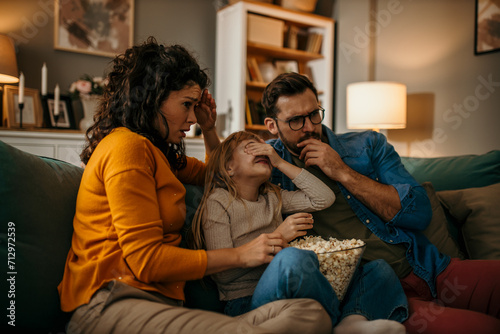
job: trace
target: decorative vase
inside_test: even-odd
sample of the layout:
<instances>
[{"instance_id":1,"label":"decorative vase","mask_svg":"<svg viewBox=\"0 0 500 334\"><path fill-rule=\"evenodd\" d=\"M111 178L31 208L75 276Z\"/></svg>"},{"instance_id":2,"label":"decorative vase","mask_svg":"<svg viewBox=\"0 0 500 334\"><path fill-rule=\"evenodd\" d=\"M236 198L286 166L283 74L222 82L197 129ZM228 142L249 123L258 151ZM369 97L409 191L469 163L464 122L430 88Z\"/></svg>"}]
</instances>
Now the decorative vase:
<instances>
[{"instance_id":1,"label":"decorative vase","mask_svg":"<svg viewBox=\"0 0 500 334\"><path fill-rule=\"evenodd\" d=\"M99 101L99 97L95 95L89 95L91 96L86 96L81 98L81 100L83 111L84 116L81 120L79 124L79 126L80 130L85 131L94 123L93 117L97 109Z\"/></svg>"}]
</instances>

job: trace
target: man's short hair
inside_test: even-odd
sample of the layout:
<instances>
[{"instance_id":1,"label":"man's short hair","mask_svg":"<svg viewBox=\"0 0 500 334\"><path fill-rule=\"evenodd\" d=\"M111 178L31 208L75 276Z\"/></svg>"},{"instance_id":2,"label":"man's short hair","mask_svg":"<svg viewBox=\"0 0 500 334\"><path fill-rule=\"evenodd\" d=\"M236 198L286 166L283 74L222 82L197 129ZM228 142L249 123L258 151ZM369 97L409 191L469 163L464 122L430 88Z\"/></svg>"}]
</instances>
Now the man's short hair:
<instances>
[{"instance_id":1,"label":"man's short hair","mask_svg":"<svg viewBox=\"0 0 500 334\"><path fill-rule=\"evenodd\" d=\"M266 112L267 117L275 118L279 111L275 104L281 96L292 96L303 93L308 88L314 93L317 100L318 98L317 91L313 84L306 76L293 72L289 73L284 73L277 76L272 82L268 84L263 93L261 102Z\"/></svg>"}]
</instances>

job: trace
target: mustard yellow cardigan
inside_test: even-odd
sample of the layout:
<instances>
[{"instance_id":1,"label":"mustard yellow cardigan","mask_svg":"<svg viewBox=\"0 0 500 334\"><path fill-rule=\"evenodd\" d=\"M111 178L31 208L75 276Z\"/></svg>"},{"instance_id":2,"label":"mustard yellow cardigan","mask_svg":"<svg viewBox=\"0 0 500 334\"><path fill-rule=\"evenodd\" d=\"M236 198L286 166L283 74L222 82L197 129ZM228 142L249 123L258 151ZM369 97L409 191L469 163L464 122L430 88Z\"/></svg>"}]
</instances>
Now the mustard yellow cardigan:
<instances>
[{"instance_id":1,"label":"mustard yellow cardigan","mask_svg":"<svg viewBox=\"0 0 500 334\"><path fill-rule=\"evenodd\" d=\"M181 241L180 231L186 216L184 183L203 185L205 164L198 160L188 157L186 169L173 173L164 154L147 139L125 128L118 128L102 140L95 150L84 171L77 198L72 245L67 258L63 279L58 287L62 310L68 312L88 302L96 291L115 279L140 289L158 292L173 299L184 300L184 281L203 278L207 265L206 251L178 248Z\"/></svg>"}]
</instances>

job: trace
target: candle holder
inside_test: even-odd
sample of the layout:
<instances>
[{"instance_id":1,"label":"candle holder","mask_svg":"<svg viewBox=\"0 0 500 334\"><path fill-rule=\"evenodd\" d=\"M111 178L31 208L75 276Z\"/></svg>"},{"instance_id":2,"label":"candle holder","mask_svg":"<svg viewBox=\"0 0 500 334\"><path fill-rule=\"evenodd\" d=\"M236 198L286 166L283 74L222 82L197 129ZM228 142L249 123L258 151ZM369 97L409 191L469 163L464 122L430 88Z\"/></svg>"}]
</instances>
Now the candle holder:
<instances>
[{"instance_id":1,"label":"candle holder","mask_svg":"<svg viewBox=\"0 0 500 334\"><path fill-rule=\"evenodd\" d=\"M23 115L24 103L20 103L18 104L19 108L20 116L19 120L20 128L24 127L23 126L22 122L23 120Z\"/></svg>"}]
</instances>

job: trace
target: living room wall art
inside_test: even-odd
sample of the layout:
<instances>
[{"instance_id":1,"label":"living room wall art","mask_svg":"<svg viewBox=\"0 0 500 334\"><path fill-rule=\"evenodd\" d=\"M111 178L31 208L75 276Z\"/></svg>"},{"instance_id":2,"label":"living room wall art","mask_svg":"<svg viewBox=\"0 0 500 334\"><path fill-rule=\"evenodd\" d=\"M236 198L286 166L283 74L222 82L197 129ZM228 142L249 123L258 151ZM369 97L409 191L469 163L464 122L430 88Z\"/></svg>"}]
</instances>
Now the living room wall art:
<instances>
[{"instance_id":1,"label":"living room wall art","mask_svg":"<svg viewBox=\"0 0 500 334\"><path fill-rule=\"evenodd\" d=\"M22 125L21 122L21 115L19 107L19 86L4 85L3 104L3 125L9 128L22 128L20 127L27 128L42 127L43 123L43 114L39 91L36 89L24 88L24 107L22 111Z\"/></svg>"},{"instance_id":2,"label":"living room wall art","mask_svg":"<svg viewBox=\"0 0 500 334\"><path fill-rule=\"evenodd\" d=\"M475 55L499 51L500 51L500 0L476 0L475 32Z\"/></svg>"},{"instance_id":3,"label":"living room wall art","mask_svg":"<svg viewBox=\"0 0 500 334\"><path fill-rule=\"evenodd\" d=\"M70 1L64 0L55 0L54 49L111 57L123 52L129 47L133 45L134 0L74 0Z\"/></svg>"}]
</instances>

